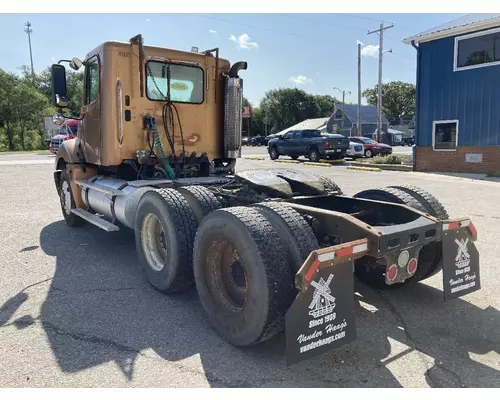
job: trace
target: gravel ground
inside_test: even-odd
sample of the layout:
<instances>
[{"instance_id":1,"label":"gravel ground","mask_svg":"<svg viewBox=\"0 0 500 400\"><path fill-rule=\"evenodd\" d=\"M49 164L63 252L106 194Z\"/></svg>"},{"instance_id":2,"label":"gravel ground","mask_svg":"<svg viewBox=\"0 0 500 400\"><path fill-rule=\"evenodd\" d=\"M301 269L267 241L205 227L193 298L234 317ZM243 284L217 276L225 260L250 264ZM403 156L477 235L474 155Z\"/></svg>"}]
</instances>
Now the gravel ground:
<instances>
[{"instance_id":1,"label":"gravel ground","mask_svg":"<svg viewBox=\"0 0 500 400\"><path fill-rule=\"evenodd\" d=\"M69 228L63 221L52 178L53 156L10 155L0 157L0 224L3 228L0 245L0 387L282 387L500 387L500 297L497 278L500 207L500 183L474 179L465 179L446 175L396 172L391 171L371 172L348 170L341 166L326 168L259 161L241 160L237 169L272 168L301 168L333 178L348 195L367 188L407 183L427 189L441 200L452 216L471 216L479 232L477 246L480 251L482 290L443 304L441 273L412 289L400 292L380 293L356 283L356 311L358 340L340 349L287 368L284 357L284 338L280 337L254 348L237 349L227 344L210 328L194 290L170 297L158 293L146 282L137 267L133 232L125 230L108 234L92 226Z\"/></svg>"}]
</instances>

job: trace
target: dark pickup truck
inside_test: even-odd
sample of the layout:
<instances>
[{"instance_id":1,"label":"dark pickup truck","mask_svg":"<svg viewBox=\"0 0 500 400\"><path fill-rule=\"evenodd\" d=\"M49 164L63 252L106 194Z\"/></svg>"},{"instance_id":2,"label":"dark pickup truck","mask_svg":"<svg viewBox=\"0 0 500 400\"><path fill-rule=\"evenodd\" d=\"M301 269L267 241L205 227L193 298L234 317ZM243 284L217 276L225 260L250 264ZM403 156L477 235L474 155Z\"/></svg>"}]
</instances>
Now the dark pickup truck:
<instances>
[{"instance_id":1,"label":"dark pickup truck","mask_svg":"<svg viewBox=\"0 0 500 400\"><path fill-rule=\"evenodd\" d=\"M288 132L282 136L272 139L268 143L268 151L272 160L278 159L280 155L289 156L293 159L297 159L301 155L308 157L310 161L316 162L323 158L339 159L344 157L349 147L349 139L339 134L323 134L318 130L294 130Z\"/></svg>"}]
</instances>

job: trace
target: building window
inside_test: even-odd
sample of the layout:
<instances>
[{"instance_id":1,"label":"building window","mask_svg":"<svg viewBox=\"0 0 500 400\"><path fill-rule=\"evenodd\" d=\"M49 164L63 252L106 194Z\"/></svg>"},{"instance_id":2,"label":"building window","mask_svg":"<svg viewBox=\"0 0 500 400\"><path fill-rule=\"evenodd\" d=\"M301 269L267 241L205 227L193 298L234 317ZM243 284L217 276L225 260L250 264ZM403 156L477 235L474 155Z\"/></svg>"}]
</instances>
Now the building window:
<instances>
[{"instance_id":1,"label":"building window","mask_svg":"<svg viewBox=\"0 0 500 400\"><path fill-rule=\"evenodd\" d=\"M342 118L342 110L340 109L338 109L335 114L334 117L335 120L341 120Z\"/></svg>"},{"instance_id":2,"label":"building window","mask_svg":"<svg viewBox=\"0 0 500 400\"><path fill-rule=\"evenodd\" d=\"M446 121L433 121L433 149L436 151L455 151L457 146L458 140L458 120L450 120Z\"/></svg>"},{"instance_id":3,"label":"building window","mask_svg":"<svg viewBox=\"0 0 500 400\"><path fill-rule=\"evenodd\" d=\"M171 101L181 103L199 104L203 103L204 97L204 73L202 68L196 66L182 65L156 61L148 61L146 71L147 78L146 85L146 91L148 99L156 101L165 101L168 92L167 87L167 72L170 67L170 91Z\"/></svg>"},{"instance_id":4,"label":"building window","mask_svg":"<svg viewBox=\"0 0 500 400\"><path fill-rule=\"evenodd\" d=\"M454 62L454 71L466 70L475 68L486 67L500 64L500 28L496 28L485 31L457 37L455 39Z\"/></svg>"}]
</instances>

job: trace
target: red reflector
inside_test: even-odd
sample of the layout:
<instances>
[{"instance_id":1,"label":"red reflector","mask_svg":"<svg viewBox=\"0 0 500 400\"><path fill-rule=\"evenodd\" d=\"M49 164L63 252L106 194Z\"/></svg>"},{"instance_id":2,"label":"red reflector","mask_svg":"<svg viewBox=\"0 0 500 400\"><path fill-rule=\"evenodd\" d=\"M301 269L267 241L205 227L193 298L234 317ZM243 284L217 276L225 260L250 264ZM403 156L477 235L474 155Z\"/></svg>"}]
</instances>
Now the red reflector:
<instances>
[{"instance_id":1,"label":"red reflector","mask_svg":"<svg viewBox=\"0 0 500 400\"><path fill-rule=\"evenodd\" d=\"M347 256L353 254L353 247L349 247L337 251L336 254L339 257Z\"/></svg>"},{"instance_id":2,"label":"red reflector","mask_svg":"<svg viewBox=\"0 0 500 400\"><path fill-rule=\"evenodd\" d=\"M308 271L305 275L305 279L309 282L312 278L317 269L320 264L320 263L319 259L316 259L313 263Z\"/></svg>"},{"instance_id":3,"label":"red reflector","mask_svg":"<svg viewBox=\"0 0 500 400\"><path fill-rule=\"evenodd\" d=\"M468 227L473 238L477 238L477 230L472 222L470 222Z\"/></svg>"},{"instance_id":4,"label":"red reflector","mask_svg":"<svg viewBox=\"0 0 500 400\"><path fill-rule=\"evenodd\" d=\"M397 274L397 267L394 263L389 269L387 275L388 273L388 278L391 282L392 281L396 278Z\"/></svg>"},{"instance_id":5,"label":"red reflector","mask_svg":"<svg viewBox=\"0 0 500 400\"><path fill-rule=\"evenodd\" d=\"M327 147L328 146L328 142L326 139L324 142L324 146Z\"/></svg>"},{"instance_id":6,"label":"red reflector","mask_svg":"<svg viewBox=\"0 0 500 400\"><path fill-rule=\"evenodd\" d=\"M407 272L410 274L414 274L417 268L417 260L414 258L410 260L407 267Z\"/></svg>"},{"instance_id":7,"label":"red reflector","mask_svg":"<svg viewBox=\"0 0 500 400\"><path fill-rule=\"evenodd\" d=\"M460 222L452 222L448 224L445 224L444 229L447 230L455 230L460 228Z\"/></svg>"}]
</instances>

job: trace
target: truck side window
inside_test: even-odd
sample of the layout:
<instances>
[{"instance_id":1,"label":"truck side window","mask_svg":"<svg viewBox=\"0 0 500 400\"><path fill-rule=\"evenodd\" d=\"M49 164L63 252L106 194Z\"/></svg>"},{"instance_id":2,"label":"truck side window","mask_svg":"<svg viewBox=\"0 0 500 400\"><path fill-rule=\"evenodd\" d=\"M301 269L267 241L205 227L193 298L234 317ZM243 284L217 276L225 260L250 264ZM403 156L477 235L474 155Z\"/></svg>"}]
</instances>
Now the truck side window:
<instances>
[{"instance_id":1,"label":"truck side window","mask_svg":"<svg viewBox=\"0 0 500 400\"><path fill-rule=\"evenodd\" d=\"M292 130L291 132L287 132L283 137L285 138L283 139L293 139L294 133Z\"/></svg>"},{"instance_id":2,"label":"truck side window","mask_svg":"<svg viewBox=\"0 0 500 400\"><path fill-rule=\"evenodd\" d=\"M85 104L90 104L98 99L99 93L99 65L97 57L93 57L87 61L86 68L86 87Z\"/></svg>"},{"instance_id":3,"label":"truck side window","mask_svg":"<svg viewBox=\"0 0 500 400\"><path fill-rule=\"evenodd\" d=\"M293 139L300 139L301 135L301 132L299 131L295 131L294 134Z\"/></svg>"}]
</instances>

